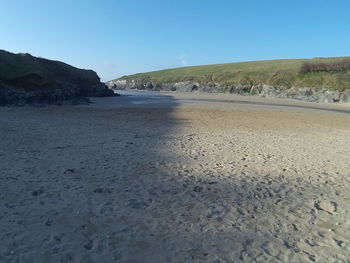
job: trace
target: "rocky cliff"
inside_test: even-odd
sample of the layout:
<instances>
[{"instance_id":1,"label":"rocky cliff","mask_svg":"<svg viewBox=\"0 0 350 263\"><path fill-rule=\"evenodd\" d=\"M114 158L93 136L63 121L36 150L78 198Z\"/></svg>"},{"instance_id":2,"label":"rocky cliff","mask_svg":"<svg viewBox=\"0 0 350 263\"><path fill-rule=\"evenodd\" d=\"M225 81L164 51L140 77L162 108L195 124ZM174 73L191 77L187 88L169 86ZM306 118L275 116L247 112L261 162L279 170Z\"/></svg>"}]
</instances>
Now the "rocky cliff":
<instances>
[{"instance_id":1,"label":"rocky cliff","mask_svg":"<svg viewBox=\"0 0 350 263\"><path fill-rule=\"evenodd\" d=\"M146 80L120 79L114 80L105 83L112 89L116 89L120 90L129 89L150 90L155 91L169 91L192 92L226 93L230 93L242 95L256 95L266 97L288 98L314 102L324 102L328 103L341 102L350 102L350 89L346 89L342 91L336 90L331 90L323 88L311 87L292 87L288 88L281 86L275 86L263 84L245 85L238 84L226 85L221 85L218 83L213 82L201 83L193 81L170 82L166 83L158 83Z\"/></svg>"},{"instance_id":2,"label":"rocky cliff","mask_svg":"<svg viewBox=\"0 0 350 263\"><path fill-rule=\"evenodd\" d=\"M139 73L122 77L107 83L110 87L120 89L130 88L135 89L166 90L196 92L210 92L233 93L244 95L255 95L272 97L289 98L309 101L326 102L350 102L350 57L319 57L308 59L284 59L241 62L218 64L192 66L177 68L167 69L143 73Z\"/></svg>"},{"instance_id":3,"label":"rocky cliff","mask_svg":"<svg viewBox=\"0 0 350 263\"><path fill-rule=\"evenodd\" d=\"M114 96L114 92L108 88L105 84L101 83L100 79L94 71L90 70L79 69L62 62L35 57L28 54L14 54L0 49L0 105L19 105L39 103L59 104L68 100L73 101L77 101L83 98L97 96Z\"/></svg>"}]
</instances>

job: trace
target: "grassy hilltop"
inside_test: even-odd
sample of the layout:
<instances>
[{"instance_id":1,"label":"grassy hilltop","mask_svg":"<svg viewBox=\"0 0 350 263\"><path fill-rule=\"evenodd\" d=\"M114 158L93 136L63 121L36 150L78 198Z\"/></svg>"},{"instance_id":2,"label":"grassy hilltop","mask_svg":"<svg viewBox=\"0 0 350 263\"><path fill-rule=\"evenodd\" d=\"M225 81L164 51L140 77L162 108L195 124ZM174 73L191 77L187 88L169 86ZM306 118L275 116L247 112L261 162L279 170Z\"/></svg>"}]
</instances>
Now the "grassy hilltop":
<instances>
[{"instance_id":1,"label":"grassy hilltop","mask_svg":"<svg viewBox=\"0 0 350 263\"><path fill-rule=\"evenodd\" d=\"M67 83L75 85L86 86L100 84L100 79L94 71L90 70L79 69L62 62L35 57L25 53L15 54L8 52L4 50L0 50L0 82L17 88L21 88L28 91L35 90L40 90L53 89L62 86L63 83Z\"/></svg>"},{"instance_id":2,"label":"grassy hilltop","mask_svg":"<svg viewBox=\"0 0 350 263\"><path fill-rule=\"evenodd\" d=\"M90 96L114 96L113 91L109 90L106 85L101 82L96 72L91 70L79 69L62 62L35 57L25 53L15 54L8 52L4 50L0 50L0 105L20 105L40 103L52 103L56 104L64 101L81 99Z\"/></svg>"},{"instance_id":3,"label":"grassy hilltop","mask_svg":"<svg viewBox=\"0 0 350 263\"><path fill-rule=\"evenodd\" d=\"M350 68L340 70L318 70L306 72L302 70L305 64L314 65L325 65L323 68L341 63L344 61L349 61L350 57L335 57L333 58L293 59L273 60L246 62L233 63L187 67L163 70L126 76L119 78L120 79L159 83L167 83L185 81L195 81L201 83L215 82L224 85L232 85L237 84L253 86L254 85L264 84L288 88L291 87L316 87L337 90L342 90L350 88Z\"/></svg>"}]
</instances>

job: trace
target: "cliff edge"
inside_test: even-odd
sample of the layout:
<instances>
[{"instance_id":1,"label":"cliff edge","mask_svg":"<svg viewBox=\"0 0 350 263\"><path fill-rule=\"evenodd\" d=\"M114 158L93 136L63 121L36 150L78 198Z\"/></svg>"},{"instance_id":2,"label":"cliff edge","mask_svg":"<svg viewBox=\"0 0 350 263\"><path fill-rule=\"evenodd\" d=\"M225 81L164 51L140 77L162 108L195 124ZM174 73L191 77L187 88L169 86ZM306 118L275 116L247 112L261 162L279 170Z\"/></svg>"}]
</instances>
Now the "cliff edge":
<instances>
[{"instance_id":1,"label":"cliff edge","mask_svg":"<svg viewBox=\"0 0 350 263\"><path fill-rule=\"evenodd\" d=\"M91 70L79 69L62 62L35 57L29 54L24 53L14 54L0 49L0 105L20 105L41 103L54 104L60 104L67 100L76 103L83 100L87 97L102 96L114 96L114 92L108 88L105 84L101 82L96 72Z\"/></svg>"},{"instance_id":2,"label":"cliff edge","mask_svg":"<svg viewBox=\"0 0 350 263\"><path fill-rule=\"evenodd\" d=\"M333 58L293 59L258 61L186 67L163 70L126 76L105 83L112 89L133 89L167 91L225 93L231 93L243 95L256 95L264 97L269 97L288 98L316 102L328 102L332 103L337 102L350 103L350 57L335 57Z\"/></svg>"}]
</instances>

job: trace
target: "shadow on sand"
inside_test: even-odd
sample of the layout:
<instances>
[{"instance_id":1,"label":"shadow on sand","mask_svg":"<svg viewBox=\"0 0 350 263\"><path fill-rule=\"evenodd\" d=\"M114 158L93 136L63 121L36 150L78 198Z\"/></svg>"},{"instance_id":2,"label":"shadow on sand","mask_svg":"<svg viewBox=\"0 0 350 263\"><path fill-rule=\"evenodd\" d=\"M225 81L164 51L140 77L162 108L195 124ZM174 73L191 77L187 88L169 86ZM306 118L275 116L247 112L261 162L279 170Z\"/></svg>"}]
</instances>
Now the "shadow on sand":
<instances>
[{"instance_id":1,"label":"shadow on sand","mask_svg":"<svg viewBox=\"0 0 350 263\"><path fill-rule=\"evenodd\" d=\"M320 230L312 225L316 218L312 200L320 189L299 178L276 177L265 175L238 175L212 167L200 169L201 165L194 160L190 165L187 158L178 154L191 134L184 134L181 129L185 125L191 125L191 120L177 118L174 110L178 103L167 98L166 107L134 107L119 101L121 107L55 107L0 110L0 131L2 144L0 158L2 166L0 236L4 242L1 249L0 261L5 262L209 262L297 262L303 258L313 261L316 257L315 251L333 253L329 248L317 249L312 240ZM25 131L19 135L13 132L24 127ZM300 248L300 242L306 246Z\"/></svg>"}]
</instances>

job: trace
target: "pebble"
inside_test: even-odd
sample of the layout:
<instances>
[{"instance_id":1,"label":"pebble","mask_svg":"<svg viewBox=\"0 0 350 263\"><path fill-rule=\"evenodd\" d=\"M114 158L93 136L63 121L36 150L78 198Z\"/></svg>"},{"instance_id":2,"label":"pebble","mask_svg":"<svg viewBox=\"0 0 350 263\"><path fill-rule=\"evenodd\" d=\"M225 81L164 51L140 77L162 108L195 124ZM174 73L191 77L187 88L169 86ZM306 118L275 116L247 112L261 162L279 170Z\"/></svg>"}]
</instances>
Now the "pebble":
<instances>
[{"instance_id":1,"label":"pebble","mask_svg":"<svg viewBox=\"0 0 350 263\"><path fill-rule=\"evenodd\" d=\"M99 194L104 193L108 193L109 194L113 192L113 189L109 188L97 188L93 191L96 193L101 193Z\"/></svg>"},{"instance_id":2,"label":"pebble","mask_svg":"<svg viewBox=\"0 0 350 263\"><path fill-rule=\"evenodd\" d=\"M317 201L319 202L315 203L315 207L319 210L322 210L331 214L333 214L336 210L336 204L335 202L327 201Z\"/></svg>"},{"instance_id":3,"label":"pebble","mask_svg":"<svg viewBox=\"0 0 350 263\"><path fill-rule=\"evenodd\" d=\"M193 190L193 191L198 192L202 192L203 191L203 187L199 186L195 186Z\"/></svg>"},{"instance_id":4,"label":"pebble","mask_svg":"<svg viewBox=\"0 0 350 263\"><path fill-rule=\"evenodd\" d=\"M51 226L53 222L53 220L49 218L48 218L45 223L46 226Z\"/></svg>"},{"instance_id":5,"label":"pebble","mask_svg":"<svg viewBox=\"0 0 350 263\"><path fill-rule=\"evenodd\" d=\"M32 192L32 196L39 196L45 192L41 189L37 190L36 190Z\"/></svg>"},{"instance_id":6,"label":"pebble","mask_svg":"<svg viewBox=\"0 0 350 263\"><path fill-rule=\"evenodd\" d=\"M64 172L64 174L70 173L74 173L76 171L73 169L66 169Z\"/></svg>"},{"instance_id":7,"label":"pebble","mask_svg":"<svg viewBox=\"0 0 350 263\"><path fill-rule=\"evenodd\" d=\"M91 240L89 240L88 243L85 244L84 247L86 250L91 250L93 246L93 244Z\"/></svg>"}]
</instances>

